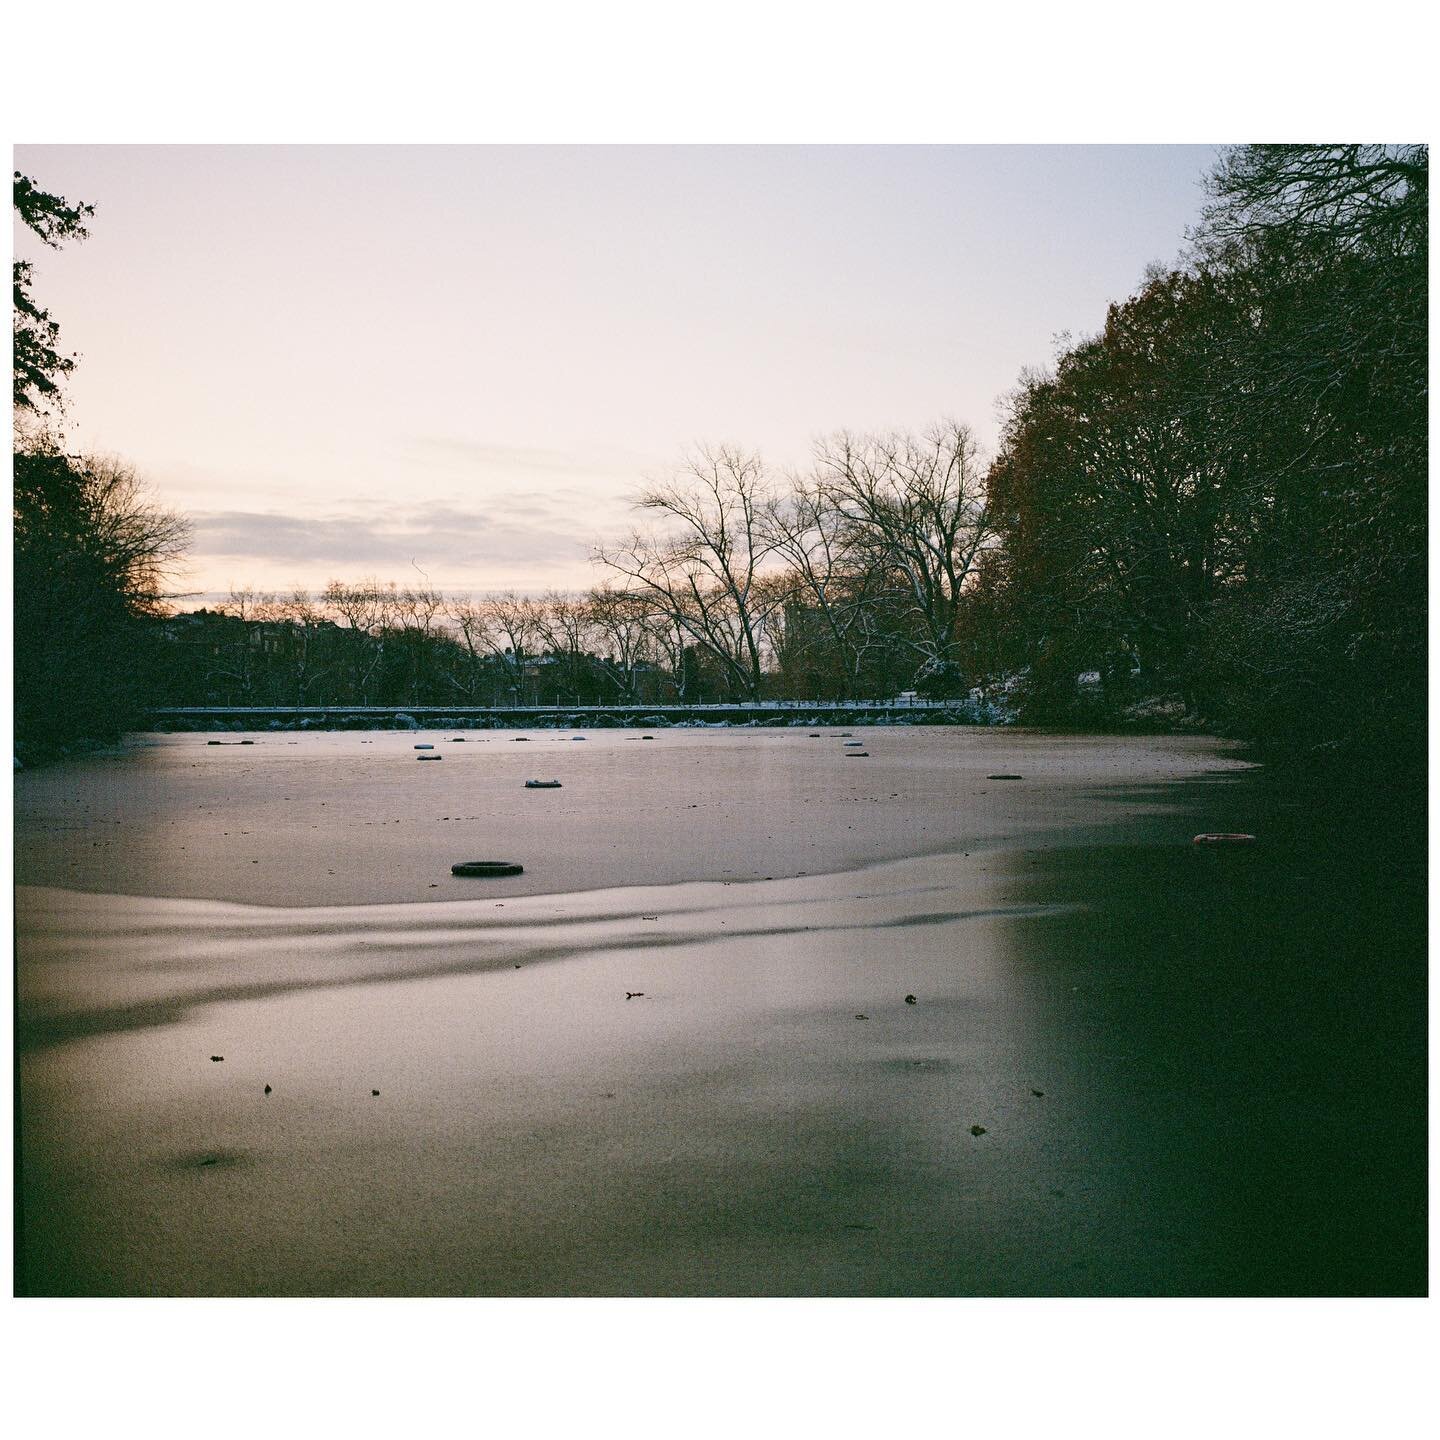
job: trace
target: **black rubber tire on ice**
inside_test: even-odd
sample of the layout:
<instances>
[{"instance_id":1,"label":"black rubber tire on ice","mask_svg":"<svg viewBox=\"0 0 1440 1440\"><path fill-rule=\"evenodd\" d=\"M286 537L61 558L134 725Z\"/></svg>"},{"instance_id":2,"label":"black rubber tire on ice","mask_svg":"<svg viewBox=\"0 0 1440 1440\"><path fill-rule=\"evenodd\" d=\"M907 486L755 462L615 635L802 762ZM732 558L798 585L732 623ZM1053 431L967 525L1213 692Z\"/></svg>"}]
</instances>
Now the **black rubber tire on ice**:
<instances>
[{"instance_id":1,"label":"black rubber tire on ice","mask_svg":"<svg viewBox=\"0 0 1440 1440\"><path fill-rule=\"evenodd\" d=\"M517 875L523 873L523 866L517 863L498 861L477 860L453 864L450 869L453 875L471 877L500 877Z\"/></svg>"}]
</instances>

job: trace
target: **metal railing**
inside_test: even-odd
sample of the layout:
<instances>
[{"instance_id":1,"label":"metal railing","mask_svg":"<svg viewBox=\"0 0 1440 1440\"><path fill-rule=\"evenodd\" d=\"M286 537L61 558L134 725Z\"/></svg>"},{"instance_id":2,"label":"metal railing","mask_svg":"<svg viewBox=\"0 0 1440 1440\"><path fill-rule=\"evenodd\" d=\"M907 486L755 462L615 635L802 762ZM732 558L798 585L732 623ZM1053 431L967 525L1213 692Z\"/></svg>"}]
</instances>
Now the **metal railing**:
<instances>
[{"instance_id":1,"label":"metal railing","mask_svg":"<svg viewBox=\"0 0 1440 1440\"><path fill-rule=\"evenodd\" d=\"M954 701L926 700L918 698L844 701L777 700L683 704L538 705L306 706L169 706L152 708L139 728L165 732L217 730L353 730L402 728L561 729L710 726L770 727L892 723L974 725L995 723L994 717L977 712L973 699Z\"/></svg>"},{"instance_id":2,"label":"metal railing","mask_svg":"<svg viewBox=\"0 0 1440 1440\"><path fill-rule=\"evenodd\" d=\"M700 712L806 713L821 710L881 710L885 711L942 710L966 703L959 700L913 699L867 700L781 700L679 703L535 704L363 705L291 706L280 705L153 706L148 713L152 718L231 715L240 716L419 715L511 715L519 712L556 715L587 714L674 714Z\"/></svg>"}]
</instances>

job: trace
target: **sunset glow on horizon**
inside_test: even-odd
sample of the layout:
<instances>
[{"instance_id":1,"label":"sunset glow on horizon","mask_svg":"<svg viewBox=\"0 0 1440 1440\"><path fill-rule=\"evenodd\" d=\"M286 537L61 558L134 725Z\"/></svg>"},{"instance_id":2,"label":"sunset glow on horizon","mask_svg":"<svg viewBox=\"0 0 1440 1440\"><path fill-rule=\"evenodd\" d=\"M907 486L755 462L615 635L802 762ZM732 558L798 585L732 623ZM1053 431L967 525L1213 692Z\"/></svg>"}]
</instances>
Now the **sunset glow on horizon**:
<instances>
[{"instance_id":1,"label":"sunset glow on horizon","mask_svg":"<svg viewBox=\"0 0 1440 1440\"><path fill-rule=\"evenodd\" d=\"M995 404L1026 367L1046 364L1057 332L1098 330L1108 304L1138 287L1147 264L1175 259L1199 210L1212 147L38 147L19 147L15 164L45 188L96 205L89 239L54 252L17 235L20 257L35 260L35 291L80 359L69 385L69 446L124 456L196 527L185 588L207 598L244 585L284 591L364 574L458 591L583 587L591 582L590 547L634 524L627 497L696 442L727 442L760 451L775 470L805 465L813 438L840 429L921 428L944 415L970 423L987 446L996 436Z\"/></svg>"}]
</instances>

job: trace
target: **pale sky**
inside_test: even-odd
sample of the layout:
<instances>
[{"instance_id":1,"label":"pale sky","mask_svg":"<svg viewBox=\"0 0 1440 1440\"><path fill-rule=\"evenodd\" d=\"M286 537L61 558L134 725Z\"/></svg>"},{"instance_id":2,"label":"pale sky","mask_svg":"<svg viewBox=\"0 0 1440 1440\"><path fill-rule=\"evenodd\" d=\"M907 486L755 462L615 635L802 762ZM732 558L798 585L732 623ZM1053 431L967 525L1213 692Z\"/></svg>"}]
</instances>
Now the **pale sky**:
<instances>
[{"instance_id":1,"label":"pale sky","mask_svg":"<svg viewBox=\"0 0 1440 1440\"><path fill-rule=\"evenodd\" d=\"M90 239L55 253L17 234L18 254L36 260L35 294L61 324L62 347L82 356L70 384L70 447L123 455L196 524L188 589L219 595L234 586L321 589L329 578L427 579L450 592L586 586L590 546L634 523L625 498L699 441L757 448L776 469L805 464L813 438L837 429L919 428L946 415L967 421L993 446L996 402L1026 366L1047 363L1059 332L1092 333L1151 263L1173 260L1198 213L1213 147L20 147L14 163L45 189L96 204Z\"/></svg>"}]
</instances>

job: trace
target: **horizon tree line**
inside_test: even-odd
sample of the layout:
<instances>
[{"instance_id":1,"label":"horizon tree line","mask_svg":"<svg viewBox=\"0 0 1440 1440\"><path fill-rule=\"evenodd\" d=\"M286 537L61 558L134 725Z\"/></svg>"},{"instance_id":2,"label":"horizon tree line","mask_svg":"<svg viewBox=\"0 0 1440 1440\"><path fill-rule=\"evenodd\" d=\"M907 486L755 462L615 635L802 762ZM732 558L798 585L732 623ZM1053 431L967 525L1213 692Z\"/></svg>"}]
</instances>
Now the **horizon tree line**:
<instances>
[{"instance_id":1,"label":"horizon tree line","mask_svg":"<svg viewBox=\"0 0 1440 1440\"><path fill-rule=\"evenodd\" d=\"M819 443L809 471L775 477L757 455L726 447L696 450L669 481L647 487L636 504L663 522L593 554L605 577L586 591L449 596L434 587L333 579L317 596L300 589L284 596L242 587L214 610L199 665L171 665L164 690L173 703L416 704L533 702L542 693L555 703L874 698L916 687L936 696L956 696L967 683L958 619L991 536L978 446L967 426L945 421L922 435L836 436Z\"/></svg>"},{"instance_id":2,"label":"horizon tree line","mask_svg":"<svg viewBox=\"0 0 1440 1440\"><path fill-rule=\"evenodd\" d=\"M203 622L204 642L176 647L164 589L185 546L186 522L153 503L127 466L65 455L54 412L68 367L53 320L29 298L30 267L16 265L16 358L17 723L41 688L80 674L101 678L90 717L132 715L143 694L265 696L263 703L500 703L545 692L559 703L633 699L873 698L909 689L948 697L1002 683L1030 722L1097 725L1163 712L1311 756L1424 743L1428 408L1428 149L1418 145L1259 145L1230 149L1207 180L1209 204L1176 264L1152 268L1095 335L1064 342L1048 368L1026 372L1004 403L999 451L987 461L968 426L947 419L920 433L834 434L817 442L808 466L778 473L741 446L700 447L635 497L642 524L593 555L602 578L584 593L456 595L369 579L281 597L240 590ZM16 175L16 211L48 245L83 237L89 207L70 206ZM120 635L153 669L120 685L105 658ZM74 630L49 626L67 603Z\"/></svg>"}]
</instances>

